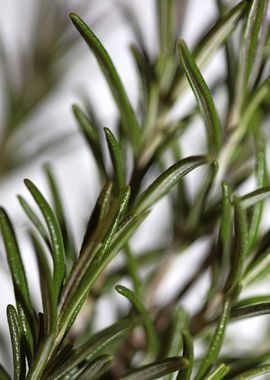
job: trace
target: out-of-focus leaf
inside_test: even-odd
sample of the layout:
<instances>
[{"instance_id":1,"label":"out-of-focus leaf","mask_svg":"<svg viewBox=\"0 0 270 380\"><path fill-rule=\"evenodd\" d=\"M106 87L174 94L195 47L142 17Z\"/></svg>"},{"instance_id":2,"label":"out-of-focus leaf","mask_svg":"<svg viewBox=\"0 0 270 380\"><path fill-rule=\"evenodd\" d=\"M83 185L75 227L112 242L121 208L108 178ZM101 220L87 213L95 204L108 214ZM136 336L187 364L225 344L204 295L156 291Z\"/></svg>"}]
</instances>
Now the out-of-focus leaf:
<instances>
[{"instance_id":1,"label":"out-of-focus leaf","mask_svg":"<svg viewBox=\"0 0 270 380\"><path fill-rule=\"evenodd\" d=\"M112 363L113 359L113 357L109 355L102 355L94 360L94 361L89 363L83 372L80 373L79 379L82 380L96 380L98 379L108 370Z\"/></svg>"},{"instance_id":2,"label":"out-of-focus leaf","mask_svg":"<svg viewBox=\"0 0 270 380\"><path fill-rule=\"evenodd\" d=\"M121 377L121 380L138 380L136 379L144 380L148 380L157 379L168 374L176 371L187 366L188 362L187 358L181 357L172 357L167 359L161 360L157 362L152 363L136 369L130 373L125 375Z\"/></svg>"},{"instance_id":3,"label":"out-of-focus leaf","mask_svg":"<svg viewBox=\"0 0 270 380\"><path fill-rule=\"evenodd\" d=\"M97 37L78 15L71 13L70 17L74 25L86 42L94 54L106 78L118 107L125 126L125 131L128 137L130 136L134 150L137 151L139 146L140 140L139 125L135 114L119 76L107 52Z\"/></svg>"},{"instance_id":4,"label":"out-of-focus leaf","mask_svg":"<svg viewBox=\"0 0 270 380\"><path fill-rule=\"evenodd\" d=\"M237 307L232 308L231 314L231 318L236 319L244 319L259 316L266 315L270 314L270 302L262 302L264 303L253 304L245 306Z\"/></svg>"},{"instance_id":5,"label":"out-of-focus leaf","mask_svg":"<svg viewBox=\"0 0 270 380\"><path fill-rule=\"evenodd\" d=\"M226 365L222 363L217 367L217 368L212 371L209 375L205 377L205 380L219 380L223 379L225 375L229 372L229 367Z\"/></svg>"},{"instance_id":6,"label":"out-of-focus leaf","mask_svg":"<svg viewBox=\"0 0 270 380\"><path fill-rule=\"evenodd\" d=\"M3 366L0 364L0 376L1 380L11 380L11 378Z\"/></svg>"},{"instance_id":7,"label":"out-of-focus leaf","mask_svg":"<svg viewBox=\"0 0 270 380\"><path fill-rule=\"evenodd\" d=\"M52 351L55 341L55 335L51 335L45 338L45 339L40 346L38 351L36 352L34 361L29 369L29 372L27 376L27 380L36 380L41 378L43 372L49 358L52 353Z\"/></svg>"},{"instance_id":8,"label":"out-of-focus leaf","mask_svg":"<svg viewBox=\"0 0 270 380\"><path fill-rule=\"evenodd\" d=\"M183 356L187 358L189 362L188 366L185 368L179 371L179 372L176 379L179 380L190 380L192 373L194 362L194 353L192 337L187 329L185 329L182 334L183 338Z\"/></svg>"},{"instance_id":9,"label":"out-of-focus leaf","mask_svg":"<svg viewBox=\"0 0 270 380\"><path fill-rule=\"evenodd\" d=\"M268 373L270 373L270 365L268 364L264 365L262 365L245 372L236 376L231 379L233 380L250 380Z\"/></svg>"},{"instance_id":10,"label":"out-of-focus leaf","mask_svg":"<svg viewBox=\"0 0 270 380\"><path fill-rule=\"evenodd\" d=\"M267 0L252 0L250 6L245 29L241 48L240 57L236 82L236 91L230 123L234 127L238 125L240 118L240 114L249 90L250 90L252 69L254 64L256 51L258 43L258 38L260 29L265 12Z\"/></svg>"},{"instance_id":11,"label":"out-of-focus leaf","mask_svg":"<svg viewBox=\"0 0 270 380\"><path fill-rule=\"evenodd\" d=\"M218 114L216 110L212 96L210 91L202 75L199 70L193 57L189 51L187 45L183 40L179 40L177 45L177 49L181 64L186 75L189 83L195 96L203 118L206 127L208 146L209 154L215 157L219 151L221 146L222 136L222 129Z\"/></svg>"},{"instance_id":12,"label":"out-of-focus leaf","mask_svg":"<svg viewBox=\"0 0 270 380\"><path fill-rule=\"evenodd\" d=\"M240 198L242 205L242 207L246 209L251 207L255 205L259 202L261 202L268 198L270 195L270 186L265 186L267 187L260 188L252 192L241 197Z\"/></svg>"},{"instance_id":13,"label":"out-of-focus leaf","mask_svg":"<svg viewBox=\"0 0 270 380\"><path fill-rule=\"evenodd\" d=\"M156 179L140 196L137 202L136 209L140 211L148 209L167 193L168 193L173 186L182 178L191 171L199 166L207 163L207 158L204 156L195 156L186 158L173 165L169 168Z\"/></svg>"}]
</instances>

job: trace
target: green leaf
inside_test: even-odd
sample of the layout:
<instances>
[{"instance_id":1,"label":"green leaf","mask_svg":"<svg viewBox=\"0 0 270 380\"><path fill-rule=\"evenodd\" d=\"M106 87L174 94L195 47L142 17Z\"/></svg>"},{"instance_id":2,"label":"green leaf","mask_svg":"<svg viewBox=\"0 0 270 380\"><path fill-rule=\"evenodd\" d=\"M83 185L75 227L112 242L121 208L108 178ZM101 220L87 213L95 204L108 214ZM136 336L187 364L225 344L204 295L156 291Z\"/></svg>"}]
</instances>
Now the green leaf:
<instances>
[{"instance_id":1,"label":"green leaf","mask_svg":"<svg viewBox=\"0 0 270 380\"><path fill-rule=\"evenodd\" d=\"M54 289L54 296L57 301L59 294L64 279L65 273L65 253L63 240L61 230L59 224L55 215L50 206L44 197L38 189L30 180L26 179L25 184L28 189L32 195L38 206L46 222L47 228L48 228L51 240L53 257L54 265L53 277Z\"/></svg>"},{"instance_id":2,"label":"green leaf","mask_svg":"<svg viewBox=\"0 0 270 380\"><path fill-rule=\"evenodd\" d=\"M183 356L187 358L189 362L188 366L185 368L179 371L176 380L190 380L192 373L194 362L194 353L192 337L187 329L185 329L182 334L183 338Z\"/></svg>"},{"instance_id":3,"label":"green leaf","mask_svg":"<svg viewBox=\"0 0 270 380\"><path fill-rule=\"evenodd\" d=\"M73 353L69 360L58 367L56 371L52 373L48 380L57 380L62 378L62 376L66 375L73 370L77 366L85 360L92 361L96 359L99 355L104 353L108 351L112 346L122 339L136 326L137 322L132 320L123 319L119 321L105 329L92 335L90 339L80 347L76 348Z\"/></svg>"},{"instance_id":4,"label":"green leaf","mask_svg":"<svg viewBox=\"0 0 270 380\"><path fill-rule=\"evenodd\" d=\"M266 181L267 172L266 159L266 148L265 139L263 133L259 127L255 133L256 155L256 167L255 167L257 187L260 188L266 185ZM249 254L255 246L257 239L259 231L260 224L262 219L263 208L264 204L263 202L258 202L255 206L252 213L251 221L249 227L248 240L247 253ZM259 120L261 122L261 115Z\"/></svg>"},{"instance_id":5,"label":"green leaf","mask_svg":"<svg viewBox=\"0 0 270 380\"><path fill-rule=\"evenodd\" d=\"M242 207L245 209L252 207L258 203L259 202L261 202L267 199L270 195L270 186L266 186L255 190L239 198L241 201Z\"/></svg>"},{"instance_id":6,"label":"green leaf","mask_svg":"<svg viewBox=\"0 0 270 380\"><path fill-rule=\"evenodd\" d=\"M96 160L96 162L101 172L101 173L106 174L105 164L104 163L104 159L100 142L100 140L96 126L94 126L84 112L82 111L78 105L73 105L72 108L74 115L83 134L90 148L91 149Z\"/></svg>"},{"instance_id":7,"label":"green leaf","mask_svg":"<svg viewBox=\"0 0 270 380\"><path fill-rule=\"evenodd\" d=\"M16 310L12 305L8 305L7 310L7 316L10 334L12 346L13 358L13 376L14 380L20 380L24 378L25 372L25 357L23 352L22 337L20 326L18 319L18 316Z\"/></svg>"},{"instance_id":8,"label":"green leaf","mask_svg":"<svg viewBox=\"0 0 270 380\"><path fill-rule=\"evenodd\" d=\"M23 335L24 335L27 343L27 354L29 358L31 358L34 350L35 330L35 316L32 308L27 281L15 233L9 217L3 208L0 208L0 222L6 251L7 259L12 278L13 285L19 317L19 321Z\"/></svg>"},{"instance_id":9,"label":"green leaf","mask_svg":"<svg viewBox=\"0 0 270 380\"><path fill-rule=\"evenodd\" d=\"M98 379L108 370L112 363L113 359L114 358L109 355L102 355L94 360L93 362L89 363L85 369L80 375L79 379L82 380L94 380Z\"/></svg>"},{"instance_id":10,"label":"green leaf","mask_svg":"<svg viewBox=\"0 0 270 380\"><path fill-rule=\"evenodd\" d=\"M104 130L111 158L113 165L115 177L116 192L120 191L125 185L125 173L123 160L122 155L121 148L118 142L113 134L108 128L104 128Z\"/></svg>"},{"instance_id":11,"label":"green leaf","mask_svg":"<svg viewBox=\"0 0 270 380\"><path fill-rule=\"evenodd\" d=\"M29 204L23 197L19 195L18 198L19 201L21 206L30 220L33 224L37 230L51 252L51 245L49 237L45 227L39 217L32 208Z\"/></svg>"},{"instance_id":12,"label":"green leaf","mask_svg":"<svg viewBox=\"0 0 270 380\"><path fill-rule=\"evenodd\" d=\"M72 277L72 281L68 281L63 293L60 305L59 339L61 339L61 335L66 333L71 326L72 321L75 319L86 297L91 290L96 280L104 269L106 265L113 257L110 251L110 245L113 237L119 225L119 221L126 209L130 195L130 191L129 187L125 187L120 193L116 200L108 211L109 215L106 219L107 226L105 226L102 235L100 236L101 240L96 240L95 253L93 258L89 261L89 256L87 255L81 256L77 263L73 270L77 272L76 276Z\"/></svg>"},{"instance_id":13,"label":"green leaf","mask_svg":"<svg viewBox=\"0 0 270 380\"><path fill-rule=\"evenodd\" d=\"M159 345L158 342L156 333L154 325L151 319L149 314L142 303L138 298L134 292L124 286L118 284L115 288L117 292L128 299L132 305L142 317L145 330L146 339L147 345L147 352L150 353L156 353L157 350Z\"/></svg>"},{"instance_id":14,"label":"green leaf","mask_svg":"<svg viewBox=\"0 0 270 380\"><path fill-rule=\"evenodd\" d=\"M203 379L211 367L211 366L216 360L218 356L223 343L226 328L229 320L231 308L231 303L229 299L225 299L222 312L214 333L209 344L208 349L202 362L198 370L195 380Z\"/></svg>"},{"instance_id":15,"label":"green leaf","mask_svg":"<svg viewBox=\"0 0 270 380\"><path fill-rule=\"evenodd\" d=\"M216 110L212 96L208 87L197 65L186 44L183 40L179 40L177 44L177 49L181 64L187 77L189 83L195 96L203 118L205 123L207 135L208 146L209 154L215 158L221 147L222 139L222 129L218 114Z\"/></svg>"},{"instance_id":16,"label":"green leaf","mask_svg":"<svg viewBox=\"0 0 270 380\"><path fill-rule=\"evenodd\" d=\"M217 160L211 163L202 186L199 188L194 201L191 207L187 222L187 230L192 232L197 229L199 223L206 206L207 202L207 198L210 191L212 187L218 169L218 165Z\"/></svg>"},{"instance_id":17,"label":"green leaf","mask_svg":"<svg viewBox=\"0 0 270 380\"><path fill-rule=\"evenodd\" d=\"M175 11L174 6L175 0L170 0L166 1L160 0L156 0L157 13L158 17L158 24L159 40L160 52L165 53L172 53L174 46L174 26L173 19L175 15L174 12Z\"/></svg>"},{"instance_id":18,"label":"green leaf","mask_svg":"<svg viewBox=\"0 0 270 380\"><path fill-rule=\"evenodd\" d=\"M56 325L56 301L54 298L53 284L51 272L48 261L46 255L42 246L37 238L34 233L30 233L30 237L34 248L38 264L39 278L44 317L45 321L45 325L44 327L45 331L45 335L49 335L55 331Z\"/></svg>"},{"instance_id":19,"label":"green leaf","mask_svg":"<svg viewBox=\"0 0 270 380\"><path fill-rule=\"evenodd\" d=\"M217 368L212 371L208 376L206 376L205 380L219 380L223 379L225 375L229 372L229 367L226 365L222 363L220 364L219 364Z\"/></svg>"},{"instance_id":20,"label":"green leaf","mask_svg":"<svg viewBox=\"0 0 270 380\"><path fill-rule=\"evenodd\" d=\"M270 314L270 302L262 302L262 303L247 305L248 306L234 307L232 310L231 314L231 318L236 319L243 319L260 316Z\"/></svg>"},{"instance_id":21,"label":"green leaf","mask_svg":"<svg viewBox=\"0 0 270 380\"><path fill-rule=\"evenodd\" d=\"M244 277L243 282L244 285L248 285L252 283L257 280L258 281L268 275L270 271L270 250L268 249L265 251L257 257L256 256L252 262L250 262L250 263L246 270Z\"/></svg>"},{"instance_id":22,"label":"green leaf","mask_svg":"<svg viewBox=\"0 0 270 380\"><path fill-rule=\"evenodd\" d=\"M106 78L119 109L125 128L125 132L132 142L133 147L136 153L138 150L140 139L139 125L135 114L119 76L110 58L108 53L92 30L90 29L78 15L71 13L70 17L74 25L90 48L95 56Z\"/></svg>"},{"instance_id":23,"label":"green leaf","mask_svg":"<svg viewBox=\"0 0 270 380\"><path fill-rule=\"evenodd\" d=\"M222 263L221 265L224 270L228 268L231 253L232 245L232 239L233 215L232 194L232 190L230 185L223 181L222 186L222 211L220 225L220 238L222 250Z\"/></svg>"},{"instance_id":24,"label":"green leaf","mask_svg":"<svg viewBox=\"0 0 270 380\"><path fill-rule=\"evenodd\" d=\"M194 156L183 159L170 167L155 180L140 196L137 202L136 209L140 211L145 210L149 208L154 204L161 198L170 191L171 188L182 178L191 171L199 166L207 163L207 158L204 156Z\"/></svg>"},{"instance_id":25,"label":"green leaf","mask_svg":"<svg viewBox=\"0 0 270 380\"><path fill-rule=\"evenodd\" d=\"M234 250L232 256L231 269L229 274L225 285L224 290L227 294L234 290L240 282L242 278L244 267L247 251L247 224L245 212L242 206L239 198L235 198L235 241Z\"/></svg>"},{"instance_id":26,"label":"green leaf","mask_svg":"<svg viewBox=\"0 0 270 380\"><path fill-rule=\"evenodd\" d=\"M209 59L223 44L234 31L239 21L246 12L248 7L249 1L247 0L243 0L230 10L222 17L218 21L206 34L200 41L195 49L194 54L195 59L198 66L200 68L205 65L205 64ZM174 101L178 99L180 93L182 92L184 85L182 78L178 74L178 78L176 78L175 84L173 89L173 93L172 97Z\"/></svg>"},{"instance_id":27,"label":"green leaf","mask_svg":"<svg viewBox=\"0 0 270 380\"><path fill-rule=\"evenodd\" d=\"M255 378L256 377L261 376L270 372L270 364L265 364L267 365L262 365L247 371L243 373L232 378L232 380L250 380Z\"/></svg>"},{"instance_id":28,"label":"green leaf","mask_svg":"<svg viewBox=\"0 0 270 380\"><path fill-rule=\"evenodd\" d=\"M236 81L235 96L230 124L233 127L237 126L239 122L242 109L245 100L251 87L252 82L251 80L252 71L256 57L256 52L258 44L259 33L263 18L266 13L266 0L252 0L250 6L245 29L243 37L238 68L237 80Z\"/></svg>"},{"instance_id":29,"label":"green leaf","mask_svg":"<svg viewBox=\"0 0 270 380\"><path fill-rule=\"evenodd\" d=\"M121 380L136 380L138 379L143 380L147 380L158 379L170 373L174 372L178 370L186 367L188 363L187 359L183 357L173 357L166 359L155 362L138 368L133 371L132 372L121 377Z\"/></svg>"},{"instance_id":30,"label":"green leaf","mask_svg":"<svg viewBox=\"0 0 270 380\"><path fill-rule=\"evenodd\" d=\"M49 164L45 165L45 171L50 190L52 196L55 214L60 226L63 239L64 243L66 257L67 265L69 268L74 261L75 261L76 257L74 242L72 237L67 223L61 196L55 176Z\"/></svg>"},{"instance_id":31,"label":"green leaf","mask_svg":"<svg viewBox=\"0 0 270 380\"><path fill-rule=\"evenodd\" d=\"M27 380L35 380L40 379L46 366L51 355L53 350L55 339L55 335L51 335L45 338L45 339L39 347L38 351L35 353L35 357L34 361L29 370L29 372L27 376Z\"/></svg>"}]
</instances>

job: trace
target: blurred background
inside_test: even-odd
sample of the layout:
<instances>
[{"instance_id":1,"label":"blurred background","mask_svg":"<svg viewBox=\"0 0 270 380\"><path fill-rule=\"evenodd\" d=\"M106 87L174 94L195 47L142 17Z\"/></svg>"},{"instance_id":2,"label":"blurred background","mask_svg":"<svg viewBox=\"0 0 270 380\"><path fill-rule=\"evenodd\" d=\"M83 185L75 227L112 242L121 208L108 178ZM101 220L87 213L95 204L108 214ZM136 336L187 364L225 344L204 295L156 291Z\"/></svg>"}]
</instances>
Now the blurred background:
<instances>
[{"instance_id":1,"label":"blurred background","mask_svg":"<svg viewBox=\"0 0 270 380\"><path fill-rule=\"evenodd\" d=\"M83 17L105 45L119 73L133 104L137 105L139 86L136 72L128 46L137 39L130 26L130 21L138 22L143 32L143 40L148 52L154 56L158 49L155 6L154 0L68 0L1 0L0 22L0 202L10 213L18 235L29 280L29 286L39 306L38 278L30 247L25 237L26 219L15 196L22 194L29 198L23 184L23 178L31 178L47 196L48 192L42 166L49 162L55 171L64 200L66 213L69 219L76 246L80 245L84 226L99 190L99 183L97 170L84 140L80 134L71 111L72 104L77 103L86 108L92 108L100 126L114 130L117 119L117 111L106 83L91 53L69 20L68 13L74 11ZM182 2L187 9L187 17L182 20L180 34L191 48L199 36L218 16L216 0L189 0ZM168 295L173 295L176 284L183 283L191 275L178 269L184 266L194 272L194 263L203 260L207 246L207 238L195 242L191 249L179 258L167 276L159 293L159 301L163 303ZM166 239L166 221L168 217L168 204L162 199L136 235L135 249L148 248ZM242 334L239 351L254 342L259 342L269 323L266 316L249 321L235 323L229 328L228 341L236 342L238 333ZM6 318L6 305L13 302L13 292L2 245L1 244L0 269L0 307L1 341L8 341ZM200 121L196 119L194 126L184 137L185 155L204 152L204 136L200 127ZM212 86L221 76L224 70L222 52L217 52L204 72L207 83ZM111 295L99 306L97 328L112 322L114 315L112 300L119 302L118 296ZM207 273L200 282L195 294L189 294L185 302L187 309L194 310L199 307L208 283ZM187 110L194 101L192 94L188 92L182 102L175 107L175 117ZM215 97L221 115L225 100L221 90ZM191 176L189 180L189 191L193 193L197 178ZM5 363L10 360L2 349L0 340L0 353ZM246 189L252 188L253 183L246 183ZM268 293L264 287L260 292ZM255 294L258 289L251 289ZM110 313L103 313L110 308Z\"/></svg>"}]
</instances>

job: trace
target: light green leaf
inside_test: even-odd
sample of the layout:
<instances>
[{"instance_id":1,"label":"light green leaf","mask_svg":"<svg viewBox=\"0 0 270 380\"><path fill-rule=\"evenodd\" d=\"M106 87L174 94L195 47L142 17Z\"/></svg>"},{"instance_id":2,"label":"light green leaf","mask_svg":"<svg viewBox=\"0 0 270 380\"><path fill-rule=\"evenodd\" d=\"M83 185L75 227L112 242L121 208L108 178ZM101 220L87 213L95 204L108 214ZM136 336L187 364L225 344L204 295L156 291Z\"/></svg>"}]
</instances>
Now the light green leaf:
<instances>
[{"instance_id":1,"label":"light green leaf","mask_svg":"<svg viewBox=\"0 0 270 380\"><path fill-rule=\"evenodd\" d=\"M222 312L220 318L218 322L213 336L209 344L208 349L196 375L195 380L203 379L209 370L211 366L216 360L219 354L224 338L225 332L229 319L231 308L231 304L229 299L225 299Z\"/></svg>"},{"instance_id":2,"label":"light green leaf","mask_svg":"<svg viewBox=\"0 0 270 380\"><path fill-rule=\"evenodd\" d=\"M115 288L117 292L128 299L133 306L142 317L145 330L146 339L147 345L147 352L150 353L156 353L159 345L158 342L156 333L154 325L151 319L149 314L142 303L138 298L134 292L124 286L118 284Z\"/></svg>"},{"instance_id":3,"label":"light green leaf","mask_svg":"<svg viewBox=\"0 0 270 380\"><path fill-rule=\"evenodd\" d=\"M121 148L118 142L113 134L108 128L104 128L104 130L111 158L113 164L115 179L116 190L117 192L125 186L125 173L123 160L122 155Z\"/></svg>"},{"instance_id":4,"label":"light green leaf","mask_svg":"<svg viewBox=\"0 0 270 380\"><path fill-rule=\"evenodd\" d=\"M220 364L219 364L217 368L212 371L208 376L206 376L205 380L219 380L223 379L225 375L229 372L229 367L226 365L222 363Z\"/></svg>"},{"instance_id":5,"label":"light green leaf","mask_svg":"<svg viewBox=\"0 0 270 380\"><path fill-rule=\"evenodd\" d=\"M208 87L202 75L199 70L193 57L189 51L187 45L183 40L179 40L177 44L177 49L181 64L187 77L189 83L195 96L203 118L206 128L209 154L215 158L220 149L222 141L222 129L218 114L216 110L212 96Z\"/></svg>"},{"instance_id":6,"label":"light green leaf","mask_svg":"<svg viewBox=\"0 0 270 380\"><path fill-rule=\"evenodd\" d=\"M145 210L149 208L154 205L157 201L170 191L173 186L182 178L191 171L199 166L207 163L207 158L204 156L196 156L192 157L189 157L182 160L173 165L169 168L156 179L140 196L137 202L136 209L140 211Z\"/></svg>"},{"instance_id":7,"label":"light green leaf","mask_svg":"<svg viewBox=\"0 0 270 380\"><path fill-rule=\"evenodd\" d=\"M155 362L138 368L133 371L132 372L121 377L121 380L147 380L158 379L170 373L174 372L178 370L186 367L188 363L187 359L183 357L172 357L167 359L166 359Z\"/></svg>"},{"instance_id":8,"label":"light green leaf","mask_svg":"<svg viewBox=\"0 0 270 380\"><path fill-rule=\"evenodd\" d=\"M108 53L92 30L90 29L78 15L71 13L70 17L74 25L86 42L94 54L106 78L119 109L125 128L125 132L128 138L130 136L134 150L137 153L140 141L140 135L138 122L136 116L128 98L119 76Z\"/></svg>"},{"instance_id":9,"label":"light green leaf","mask_svg":"<svg viewBox=\"0 0 270 380\"><path fill-rule=\"evenodd\" d=\"M51 240L54 265L53 279L54 285L54 296L57 301L59 294L64 279L65 273L65 253L63 240L61 230L59 224L55 215L50 206L44 197L38 189L30 180L26 179L25 183L28 189L32 195L38 206L46 222L47 228L48 228Z\"/></svg>"},{"instance_id":10,"label":"light green leaf","mask_svg":"<svg viewBox=\"0 0 270 380\"><path fill-rule=\"evenodd\" d=\"M255 368L247 371L243 373L232 378L232 380L250 380L268 373L270 372L270 364L265 364L267 365L262 365Z\"/></svg>"},{"instance_id":11,"label":"light green leaf","mask_svg":"<svg viewBox=\"0 0 270 380\"><path fill-rule=\"evenodd\" d=\"M7 316L12 346L13 360L13 380L20 380L24 377L25 373L25 357L23 351L22 336L19 322L18 317L16 310L12 305L7 305Z\"/></svg>"}]
</instances>

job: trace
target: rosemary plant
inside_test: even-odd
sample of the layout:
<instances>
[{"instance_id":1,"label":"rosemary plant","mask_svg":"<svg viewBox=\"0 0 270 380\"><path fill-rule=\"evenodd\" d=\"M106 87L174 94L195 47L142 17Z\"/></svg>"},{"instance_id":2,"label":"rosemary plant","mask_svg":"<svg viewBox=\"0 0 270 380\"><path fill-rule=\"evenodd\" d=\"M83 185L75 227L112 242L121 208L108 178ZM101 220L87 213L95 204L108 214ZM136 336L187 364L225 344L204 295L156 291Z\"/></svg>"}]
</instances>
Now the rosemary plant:
<instances>
[{"instance_id":1,"label":"rosemary plant","mask_svg":"<svg viewBox=\"0 0 270 380\"><path fill-rule=\"evenodd\" d=\"M13 356L13 375L8 373L4 363L0 368L0 379L30 380L45 379L135 379L144 380L157 378L187 380L251 379L270 372L270 349L266 334L264 343L245 354L228 346L225 337L228 326L236 320L250 318L270 313L270 294L246 298L242 295L253 283L258 284L270 274L270 234L261 227L265 201L270 194L266 161L266 132L263 128L269 117L270 88L269 61L270 26L267 14L268 0L243 0L232 5L222 0L216 1L220 16L200 38L192 52L183 39L178 39L186 8L186 0L156 0L158 52L154 58L144 45L143 31L130 12L126 12L136 39L130 50L137 70L140 87L139 106L134 108L108 52L89 26L75 13L70 14L71 21L95 57L107 82L119 111L119 118L114 133L109 128L101 129L94 114L85 111L77 104L73 106L74 116L96 162L101 182L100 192L86 226L80 249L76 251L57 180L50 166L46 166L45 173L51 191L52 205L48 202L35 184L27 178L24 182L41 214L20 195L19 201L30 222L29 233L39 272L42 310L36 310L30 295L19 246L10 218L4 208L0 210L1 230L15 295L16 304L6 306ZM163 264L184 253L194 242L204 237L209 239L207 254L195 273L161 305L158 301L156 289L165 277L167 266ZM170 204L170 238L150 251L135 253L131 239L160 199L166 195ZM110 292L118 292L130 306L127 315L119 308L116 322L97 333L92 327L93 313L98 302ZM182 156L183 137L198 115L202 118L207 142L204 155ZM196 286L205 272L210 275L209 287L199 310L187 313L183 307L183 297ZM225 74L212 89L208 86L201 71L220 48L224 51ZM181 118L172 118L172 109L190 87L196 100L195 106ZM88 320L78 334L73 327L76 320L80 318L83 305L88 305ZM194 196L189 195L186 178L193 170L197 175L197 190ZM215 96L220 87L226 95L226 103L221 116L217 110ZM120 253L125 259L122 264L112 268L108 265ZM243 193L243 186L250 178L256 184L251 192ZM193 348L200 339L202 348L199 356ZM129 278L130 288L123 285L123 278ZM203 166L204 175L196 168Z\"/></svg>"}]
</instances>

